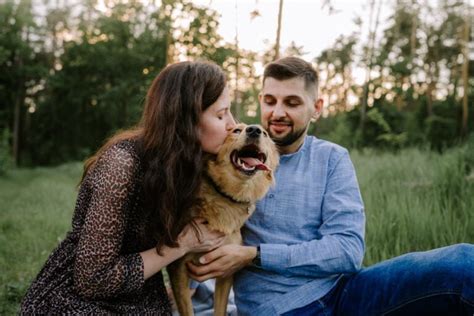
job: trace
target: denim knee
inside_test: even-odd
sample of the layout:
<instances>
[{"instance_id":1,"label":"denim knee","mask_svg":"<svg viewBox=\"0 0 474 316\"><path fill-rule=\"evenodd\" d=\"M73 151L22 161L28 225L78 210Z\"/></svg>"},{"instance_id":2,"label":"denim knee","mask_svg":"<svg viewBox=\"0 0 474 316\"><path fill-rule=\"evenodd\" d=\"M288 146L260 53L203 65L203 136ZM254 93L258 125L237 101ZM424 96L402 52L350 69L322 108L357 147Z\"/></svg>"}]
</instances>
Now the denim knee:
<instances>
[{"instance_id":1,"label":"denim knee","mask_svg":"<svg viewBox=\"0 0 474 316\"><path fill-rule=\"evenodd\" d=\"M465 272L470 272L474 273L474 245L466 243L462 243L449 246L444 248L445 252L443 257L454 264L458 272L460 268Z\"/></svg>"}]
</instances>

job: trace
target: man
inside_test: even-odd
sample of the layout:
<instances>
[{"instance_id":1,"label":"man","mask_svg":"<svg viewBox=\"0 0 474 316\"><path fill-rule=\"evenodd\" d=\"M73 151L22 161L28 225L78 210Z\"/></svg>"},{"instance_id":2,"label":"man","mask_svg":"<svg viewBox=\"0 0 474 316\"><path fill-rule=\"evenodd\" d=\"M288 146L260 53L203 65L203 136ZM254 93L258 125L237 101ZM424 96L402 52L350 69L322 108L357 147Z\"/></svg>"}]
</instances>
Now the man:
<instances>
[{"instance_id":1,"label":"man","mask_svg":"<svg viewBox=\"0 0 474 316\"><path fill-rule=\"evenodd\" d=\"M280 165L276 172L276 187L269 191L243 229L244 246L232 245L223 246L201 257L202 266L188 265L191 276L198 281L239 271L235 276L234 291L239 314L246 315L449 315L459 314L472 316L474 312L474 245L457 245L422 253L408 254L361 270L364 248L364 210L354 169L347 151L342 147L307 135L310 120L318 120L324 103L318 96L318 76L310 64L296 57L287 57L267 65L264 72L263 87L259 96L262 124L276 143L281 153Z\"/></svg>"}]
</instances>

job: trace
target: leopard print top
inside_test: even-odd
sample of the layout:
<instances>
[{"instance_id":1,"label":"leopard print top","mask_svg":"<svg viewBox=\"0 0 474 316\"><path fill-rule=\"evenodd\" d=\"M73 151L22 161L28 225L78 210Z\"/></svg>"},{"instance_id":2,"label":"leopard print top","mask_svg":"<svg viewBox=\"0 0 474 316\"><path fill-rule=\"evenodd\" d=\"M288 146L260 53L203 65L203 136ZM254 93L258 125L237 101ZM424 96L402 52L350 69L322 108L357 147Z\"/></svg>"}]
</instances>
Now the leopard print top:
<instances>
[{"instance_id":1,"label":"leopard print top","mask_svg":"<svg viewBox=\"0 0 474 316\"><path fill-rule=\"evenodd\" d=\"M171 315L171 310L161 271L145 281L143 262L139 252L152 248L155 244L148 242L144 235L144 223L138 211L143 205L142 183L143 171L133 141L122 141L109 148L98 160L95 166L86 176L80 187L72 223L72 229L50 256L37 277L28 290L21 306L21 314L138 314Z\"/></svg>"}]
</instances>

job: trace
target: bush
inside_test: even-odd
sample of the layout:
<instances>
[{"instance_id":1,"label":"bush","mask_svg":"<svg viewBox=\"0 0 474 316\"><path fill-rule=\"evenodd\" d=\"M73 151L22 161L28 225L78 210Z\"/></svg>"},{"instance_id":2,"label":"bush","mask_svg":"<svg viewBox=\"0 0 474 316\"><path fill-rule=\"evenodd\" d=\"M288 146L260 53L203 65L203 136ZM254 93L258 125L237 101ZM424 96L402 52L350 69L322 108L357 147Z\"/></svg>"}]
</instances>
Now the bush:
<instances>
[{"instance_id":1,"label":"bush","mask_svg":"<svg viewBox=\"0 0 474 316\"><path fill-rule=\"evenodd\" d=\"M460 140L460 124L461 109L459 103L451 98L446 99L448 100L435 102L433 105L433 114L425 120L426 128L426 133L427 139L432 149L441 152L447 148L458 144Z\"/></svg>"},{"instance_id":2,"label":"bush","mask_svg":"<svg viewBox=\"0 0 474 316\"><path fill-rule=\"evenodd\" d=\"M347 148L354 147L354 135L353 130L351 127L351 122L348 120L347 113L339 113L334 116L330 116L326 118L322 118L315 123L310 125L309 133L316 136L335 143Z\"/></svg>"}]
</instances>

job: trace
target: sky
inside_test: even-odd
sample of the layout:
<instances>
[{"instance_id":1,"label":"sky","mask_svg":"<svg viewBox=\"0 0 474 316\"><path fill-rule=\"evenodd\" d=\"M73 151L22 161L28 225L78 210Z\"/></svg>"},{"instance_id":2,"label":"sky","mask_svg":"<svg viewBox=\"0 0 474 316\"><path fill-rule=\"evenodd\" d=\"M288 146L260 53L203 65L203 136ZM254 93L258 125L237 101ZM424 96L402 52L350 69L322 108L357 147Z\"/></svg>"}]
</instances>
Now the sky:
<instances>
[{"instance_id":1,"label":"sky","mask_svg":"<svg viewBox=\"0 0 474 316\"><path fill-rule=\"evenodd\" d=\"M309 61L318 56L325 49L331 47L340 34L349 35L358 29L353 20L358 16L366 17L362 32L366 33L368 29L369 0L332 0L331 2L336 12L330 15L327 7L322 8L323 0L285 0L283 4L281 43L282 48L288 47L293 40L297 46L303 46L303 51L308 53L302 56ZM237 26L239 35L239 47L260 52L269 47L263 41L268 40L273 44L276 39L279 0L196 0L195 3L211 7L221 14L219 32L226 41L234 42ZM381 9L379 29L383 27L382 21L386 21L391 8L387 3L392 1L385 1ZM262 15L252 20L249 13L256 10Z\"/></svg>"}]
</instances>

